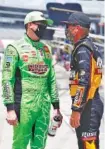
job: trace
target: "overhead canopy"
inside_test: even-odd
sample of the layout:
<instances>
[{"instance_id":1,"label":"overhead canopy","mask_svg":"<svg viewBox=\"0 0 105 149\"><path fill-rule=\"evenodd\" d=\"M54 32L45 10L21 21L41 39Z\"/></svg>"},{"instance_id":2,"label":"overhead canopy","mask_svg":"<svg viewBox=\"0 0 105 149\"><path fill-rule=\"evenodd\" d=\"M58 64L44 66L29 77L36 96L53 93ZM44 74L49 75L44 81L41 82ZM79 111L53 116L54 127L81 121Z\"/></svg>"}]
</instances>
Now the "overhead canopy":
<instances>
[{"instance_id":1,"label":"overhead canopy","mask_svg":"<svg viewBox=\"0 0 105 149\"><path fill-rule=\"evenodd\" d=\"M67 21L68 19L68 18L72 12L77 11L82 11L81 5L77 3L67 3L63 4L59 3L49 3L46 5L49 17L54 21L54 25L62 25L61 22L63 21Z\"/></svg>"}]
</instances>

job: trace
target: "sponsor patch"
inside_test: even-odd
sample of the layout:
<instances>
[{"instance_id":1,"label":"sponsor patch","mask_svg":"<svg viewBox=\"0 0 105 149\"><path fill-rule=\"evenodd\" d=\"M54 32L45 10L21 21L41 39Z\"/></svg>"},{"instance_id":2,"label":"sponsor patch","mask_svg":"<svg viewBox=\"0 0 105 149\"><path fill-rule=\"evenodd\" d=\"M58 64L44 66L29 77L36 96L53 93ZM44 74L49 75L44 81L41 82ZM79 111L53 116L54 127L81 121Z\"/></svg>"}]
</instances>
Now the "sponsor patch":
<instances>
[{"instance_id":1,"label":"sponsor patch","mask_svg":"<svg viewBox=\"0 0 105 149\"><path fill-rule=\"evenodd\" d=\"M82 137L90 137L97 136L97 132L82 132Z\"/></svg>"},{"instance_id":2,"label":"sponsor patch","mask_svg":"<svg viewBox=\"0 0 105 149\"><path fill-rule=\"evenodd\" d=\"M28 60L28 55L23 55L22 57L23 61L27 62Z\"/></svg>"},{"instance_id":3,"label":"sponsor patch","mask_svg":"<svg viewBox=\"0 0 105 149\"><path fill-rule=\"evenodd\" d=\"M11 63L13 59L13 57L11 56L7 56L5 57L6 61L6 62L10 62Z\"/></svg>"},{"instance_id":4,"label":"sponsor patch","mask_svg":"<svg viewBox=\"0 0 105 149\"><path fill-rule=\"evenodd\" d=\"M8 50L6 51L7 55L11 55L12 56L16 54L15 50L14 50L12 46L12 49L8 47Z\"/></svg>"},{"instance_id":5,"label":"sponsor patch","mask_svg":"<svg viewBox=\"0 0 105 149\"><path fill-rule=\"evenodd\" d=\"M85 77L86 73L84 70L80 70L79 75L78 73L79 80L80 82L84 82L85 81Z\"/></svg>"},{"instance_id":6,"label":"sponsor patch","mask_svg":"<svg viewBox=\"0 0 105 149\"><path fill-rule=\"evenodd\" d=\"M40 50L40 56L43 57L44 55L42 50Z\"/></svg>"},{"instance_id":7,"label":"sponsor patch","mask_svg":"<svg viewBox=\"0 0 105 149\"><path fill-rule=\"evenodd\" d=\"M4 83L4 88L3 92L5 96L6 99L8 100L10 97L10 89L8 81L5 85Z\"/></svg>"},{"instance_id":8,"label":"sponsor patch","mask_svg":"<svg viewBox=\"0 0 105 149\"><path fill-rule=\"evenodd\" d=\"M74 79L76 74L77 73L73 70L71 70L70 73L70 80Z\"/></svg>"},{"instance_id":9,"label":"sponsor patch","mask_svg":"<svg viewBox=\"0 0 105 149\"><path fill-rule=\"evenodd\" d=\"M20 47L24 50L28 50L32 47L29 45L23 45Z\"/></svg>"},{"instance_id":10,"label":"sponsor patch","mask_svg":"<svg viewBox=\"0 0 105 149\"><path fill-rule=\"evenodd\" d=\"M97 59L97 66L100 68L102 68L102 60L99 56Z\"/></svg>"},{"instance_id":11,"label":"sponsor patch","mask_svg":"<svg viewBox=\"0 0 105 149\"><path fill-rule=\"evenodd\" d=\"M46 58L51 59L52 58L51 54L46 54Z\"/></svg>"},{"instance_id":12,"label":"sponsor patch","mask_svg":"<svg viewBox=\"0 0 105 149\"><path fill-rule=\"evenodd\" d=\"M29 72L30 71L36 74L45 74L43 73L47 72L48 68L48 66L44 64L32 64L28 65Z\"/></svg>"},{"instance_id":13,"label":"sponsor patch","mask_svg":"<svg viewBox=\"0 0 105 149\"><path fill-rule=\"evenodd\" d=\"M44 46L44 49L46 53L46 58L50 59L52 57L49 49L47 46Z\"/></svg>"},{"instance_id":14,"label":"sponsor patch","mask_svg":"<svg viewBox=\"0 0 105 149\"><path fill-rule=\"evenodd\" d=\"M70 80L70 85L78 85L78 80Z\"/></svg>"},{"instance_id":15,"label":"sponsor patch","mask_svg":"<svg viewBox=\"0 0 105 149\"><path fill-rule=\"evenodd\" d=\"M95 70L95 74L100 75L102 74L102 69L100 68L96 68Z\"/></svg>"},{"instance_id":16,"label":"sponsor patch","mask_svg":"<svg viewBox=\"0 0 105 149\"><path fill-rule=\"evenodd\" d=\"M9 68L10 66L10 62L6 62L5 66L6 64L6 68Z\"/></svg>"},{"instance_id":17,"label":"sponsor patch","mask_svg":"<svg viewBox=\"0 0 105 149\"><path fill-rule=\"evenodd\" d=\"M77 107L79 107L80 106L82 102L82 98L84 93L84 88L79 88L77 91L75 98L74 103L73 105Z\"/></svg>"},{"instance_id":18,"label":"sponsor patch","mask_svg":"<svg viewBox=\"0 0 105 149\"><path fill-rule=\"evenodd\" d=\"M79 74L81 76L83 76L87 73L83 70L81 70Z\"/></svg>"},{"instance_id":19,"label":"sponsor patch","mask_svg":"<svg viewBox=\"0 0 105 149\"><path fill-rule=\"evenodd\" d=\"M31 51L32 56L36 56L36 52L35 51Z\"/></svg>"},{"instance_id":20,"label":"sponsor patch","mask_svg":"<svg viewBox=\"0 0 105 149\"><path fill-rule=\"evenodd\" d=\"M46 53L50 53L49 48L46 46L44 46L44 49Z\"/></svg>"}]
</instances>

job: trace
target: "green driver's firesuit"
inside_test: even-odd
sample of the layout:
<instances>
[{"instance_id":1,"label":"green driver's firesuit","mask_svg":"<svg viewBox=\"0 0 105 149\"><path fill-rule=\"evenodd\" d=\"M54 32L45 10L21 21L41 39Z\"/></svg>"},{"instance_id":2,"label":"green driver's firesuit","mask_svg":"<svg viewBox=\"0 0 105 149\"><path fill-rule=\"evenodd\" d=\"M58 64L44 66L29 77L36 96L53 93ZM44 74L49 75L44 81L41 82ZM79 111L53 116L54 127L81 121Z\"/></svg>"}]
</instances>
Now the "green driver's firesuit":
<instances>
[{"instance_id":1,"label":"green driver's firesuit","mask_svg":"<svg viewBox=\"0 0 105 149\"><path fill-rule=\"evenodd\" d=\"M44 44L43 42L38 42L32 41L25 33L24 38L20 39L22 40L16 41L12 44L8 45L5 51L3 66L3 91L4 103L7 107L7 110L15 110L18 117L19 122L17 126L14 126L13 147L12 149L26 149L27 146L30 139L31 146L31 149L44 149L46 140L49 122L50 116L50 111L51 103L53 104L54 108L59 107L59 103L56 85L55 72L52 63L52 59L51 50L49 46Z\"/></svg>"}]
</instances>

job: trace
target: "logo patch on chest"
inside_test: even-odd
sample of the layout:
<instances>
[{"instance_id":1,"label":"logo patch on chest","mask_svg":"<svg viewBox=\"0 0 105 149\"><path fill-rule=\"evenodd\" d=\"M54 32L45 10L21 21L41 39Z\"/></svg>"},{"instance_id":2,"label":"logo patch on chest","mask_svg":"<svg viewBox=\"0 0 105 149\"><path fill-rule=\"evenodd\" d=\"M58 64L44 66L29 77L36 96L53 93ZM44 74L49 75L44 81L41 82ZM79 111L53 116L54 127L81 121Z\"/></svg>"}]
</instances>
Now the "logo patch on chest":
<instances>
[{"instance_id":1,"label":"logo patch on chest","mask_svg":"<svg viewBox=\"0 0 105 149\"><path fill-rule=\"evenodd\" d=\"M28 65L28 70L36 74L45 74L43 73L47 72L48 68L48 65L46 65L43 63L39 63L35 64L32 64Z\"/></svg>"},{"instance_id":2,"label":"logo patch on chest","mask_svg":"<svg viewBox=\"0 0 105 149\"><path fill-rule=\"evenodd\" d=\"M32 56L35 57L36 56L36 52L35 51L31 51Z\"/></svg>"}]
</instances>

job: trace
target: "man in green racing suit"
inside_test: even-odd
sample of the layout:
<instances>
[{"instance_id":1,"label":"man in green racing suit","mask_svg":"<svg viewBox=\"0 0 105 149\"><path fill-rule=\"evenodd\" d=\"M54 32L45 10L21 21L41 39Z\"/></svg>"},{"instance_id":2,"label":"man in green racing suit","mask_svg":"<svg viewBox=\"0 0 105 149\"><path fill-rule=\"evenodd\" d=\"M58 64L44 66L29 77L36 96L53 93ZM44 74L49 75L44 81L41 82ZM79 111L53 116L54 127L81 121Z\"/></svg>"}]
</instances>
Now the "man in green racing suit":
<instances>
[{"instance_id":1,"label":"man in green racing suit","mask_svg":"<svg viewBox=\"0 0 105 149\"><path fill-rule=\"evenodd\" d=\"M61 116L61 122L62 120L62 116L59 110L59 100L57 90L55 74L54 68L52 62L51 48L47 45L40 41L40 39L47 25L49 25L52 23L50 19L46 19L41 12L34 11L27 14L24 22L26 30L26 33L23 38L13 43L8 45L5 51L3 65L2 81L3 91L4 104L6 105L7 109L7 121L9 124L14 126L14 130L13 141L12 149L26 149L30 140L31 149L44 149L46 142L50 117L50 109L52 104L55 110L57 115Z\"/></svg>"}]
</instances>

